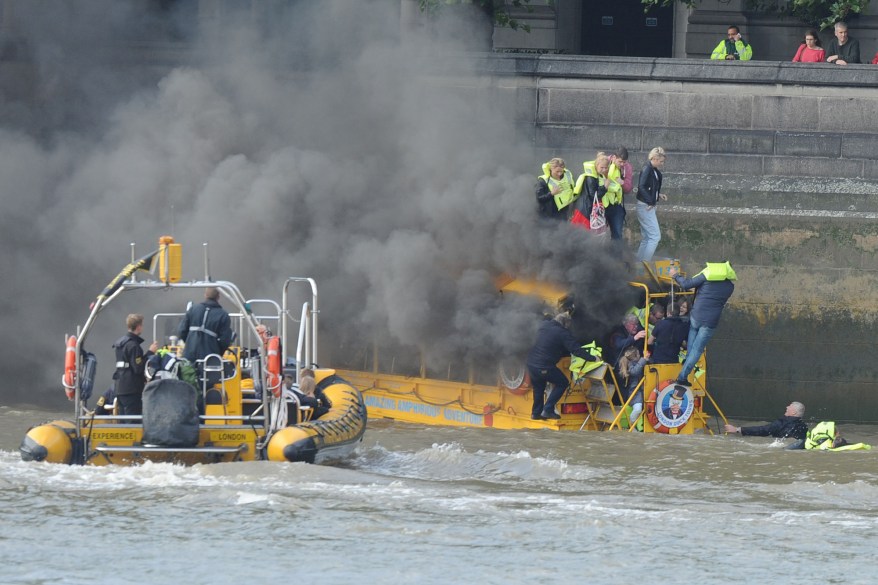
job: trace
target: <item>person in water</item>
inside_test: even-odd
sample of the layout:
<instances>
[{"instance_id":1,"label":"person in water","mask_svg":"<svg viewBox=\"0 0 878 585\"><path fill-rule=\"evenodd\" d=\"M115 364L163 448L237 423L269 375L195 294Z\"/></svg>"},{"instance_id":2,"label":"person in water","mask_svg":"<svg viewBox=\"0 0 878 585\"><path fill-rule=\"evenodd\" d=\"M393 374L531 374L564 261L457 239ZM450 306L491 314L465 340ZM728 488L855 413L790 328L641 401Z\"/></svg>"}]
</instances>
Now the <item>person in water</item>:
<instances>
[{"instance_id":1,"label":"person in water","mask_svg":"<svg viewBox=\"0 0 878 585\"><path fill-rule=\"evenodd\" d=\"M743 427L726 424L725 429L726 433L737 434L744 436L769 436L777 438L793 438L798 441L788 448L804 449L804 442L808 433L807 425L802 419L805 412L805 406L800 402L793 401L787 406L783 416L768 424L764 425Z\"/></svg>"},{"instance_id":2,"label":"person in water","mask_svg":"<svg viewBox=\"0 0 878 585\"><path fill-rule=\"evenodd\" d=\"M561 358L571 354L582 358L587 361L594 361L598 359L585 349L578 343L569 329L571 318L569 312L560 312L552 319L544 322L539 328L536 341L527 357L527 366L533 389L533 403L531 416L532 420L561 419L555 411L555 406L568 387L568 379L556 364ZM551 383L553 387L548 399L544 399L547 383Z\"/></svg>"}]
</instances>

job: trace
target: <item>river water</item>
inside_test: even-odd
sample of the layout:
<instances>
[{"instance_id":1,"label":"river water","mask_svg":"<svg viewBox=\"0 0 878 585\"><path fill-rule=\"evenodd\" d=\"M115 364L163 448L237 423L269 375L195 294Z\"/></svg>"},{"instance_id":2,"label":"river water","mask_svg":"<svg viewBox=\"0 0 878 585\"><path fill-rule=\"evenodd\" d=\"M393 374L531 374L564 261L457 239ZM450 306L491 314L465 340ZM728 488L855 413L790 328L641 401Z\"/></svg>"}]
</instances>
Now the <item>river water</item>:
<instances>
[{"instance_id":1,"label":"river water","mask_svg":"<svg viewBox=\"0 0 878 585\"><path fill-rule=\"evenodd\" d=\"M362 445L347 463L335 467L261 462L184 467L158 463L131 468L97 468L22 462L16 448L29 425L70 414L0 407L0 584L214 584L315 582L323 584L574 583L795 583L876 583L874 552L878 544L878 450L834 453L788 451L771 439L718 436L662 436L627 433L569 433L428 427L372 420ZM848 440L878 443L878 428L849 426L844 429Z\"/></svg>"}]
</instances>

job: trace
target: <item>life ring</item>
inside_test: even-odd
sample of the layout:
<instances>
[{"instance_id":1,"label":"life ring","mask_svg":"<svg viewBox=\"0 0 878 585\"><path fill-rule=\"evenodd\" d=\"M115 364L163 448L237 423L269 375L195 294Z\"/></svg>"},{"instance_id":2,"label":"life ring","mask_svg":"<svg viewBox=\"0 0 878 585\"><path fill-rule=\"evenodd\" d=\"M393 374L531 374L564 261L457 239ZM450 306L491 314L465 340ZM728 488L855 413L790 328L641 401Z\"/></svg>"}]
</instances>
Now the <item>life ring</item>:
<instances>
[{"instance_id":1,"label":"life ring","mask_svg":"<svg viewBox=\"0 0 878 585\"><path fill-rule=\"evenodd\" d=\"M525 395L531 388L531 382L525 365L518 360L507 359L500 362L498 366L498 372L501 384L513 395Z\"/></svg>"},{"instance_id":2,"label":"life ring","mask_svg":"<svg viewBox=\"0 0 878 585\"><path fill-rule=\"evenodd\" d=\"M656 432L669 434L672 429L678 429L687 424L694 410L695 401L691 389L686 386L678 385L675 380L667 380L660 383L657 388L653 389L646 401L646 418ZM664 403L668 403L669 408L677 407L673 410L674 414L666 413L660 406Z\"/></svg>"},{"instance_id":3,"label":"life ring","mask_svg":"<svg viewBox=\"0 0 878 585\"><path fill-rule=\"evenodd\" d=\"M75 394L76 355L76 337L71 335L67 338L64 370L64 374L62 378L62 384L65 389L65 393L68 399L73 399Z\"/></svg>"},{"instance_id":4,"label":"life ring","mask_svg":"<svg viewBox=\"0 0 878 585\"><path fill-rule=\"evenodd\" d=\"M268 387L276 398L281 396L281 371L280 338L276 336L270 338L267 343L267 361Z\"/></svg>"}]
</instances>

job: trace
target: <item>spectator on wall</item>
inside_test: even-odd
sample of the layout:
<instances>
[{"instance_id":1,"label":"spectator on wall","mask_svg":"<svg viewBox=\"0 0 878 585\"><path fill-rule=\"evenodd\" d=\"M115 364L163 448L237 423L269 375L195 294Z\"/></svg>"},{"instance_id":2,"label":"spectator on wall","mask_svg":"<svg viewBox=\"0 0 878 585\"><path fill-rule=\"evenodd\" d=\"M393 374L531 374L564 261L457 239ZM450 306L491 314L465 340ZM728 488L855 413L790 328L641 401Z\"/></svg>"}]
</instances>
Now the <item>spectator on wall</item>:
<instances>
[{"instance_id":1,"label":"spectator on wall","mask_svg":"<svg viewBox=\"0 0 878 585\"><path fill-rule=\"evenodd\" d=\"M805 34L804 43L800 45L793 59L793 62L822 62L827 58L816 30L810 28Z\"/></svg>"},{"instance_id":2,"label":"spectator on wall","mask_svg":"<svg viewBox=\"0 0 878 585\"><path fill-rule=\"evenodd\" d=\"M836 38L831 41L826 51L828 55L825 61L839 65L846 65L850 63L861 63L859 41L849 36L848 27L846 23L842 22L838 22L834 25L835 35Z\"/></svg>"},{"instance_id":3,"label":"spectator on wall","mask_svg":"<svg viewBox=\"0 0 878 585\"><path fill-rule=\"evenodd\" d=\"M727 38L721 41L713 51L711 55L711 60L736 60L749 61L752 57L752 48L750 44L745 41L740 33L739 28L735 25L730 25L727 31Z\"/></svg>"}]
</instances>

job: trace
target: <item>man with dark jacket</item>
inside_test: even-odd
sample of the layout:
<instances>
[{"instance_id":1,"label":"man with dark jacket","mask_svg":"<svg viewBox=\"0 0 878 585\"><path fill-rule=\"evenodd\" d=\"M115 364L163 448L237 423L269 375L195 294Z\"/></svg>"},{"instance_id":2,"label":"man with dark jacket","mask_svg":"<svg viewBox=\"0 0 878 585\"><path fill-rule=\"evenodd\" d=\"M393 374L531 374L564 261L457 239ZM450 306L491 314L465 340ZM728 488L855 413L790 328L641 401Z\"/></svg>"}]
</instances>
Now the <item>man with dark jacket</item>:
<instances>
[{"instance_id":1,"label":"man with dark jacket","mask_svg":"<svg viewBox=\"0 0 878 585\"><path fill-rule=\"evenodd\" d=\"M116 368L113 378L115 382L115 393L118 404L119 415L142 415L142 394L146 382L145 375L146 360L157 350L158 344L154 340L149 347L148 353L144 354L141 345L145 340L140 336L143 326L143 316L139 314L129 314L126 319L127 333L113 344L116 360Z\"/></svg>"},{"instance_id":2,"label":"man with dark jacket","mask_svg":"<svg viewBox=\"0 0 878 585\"><path fill-rule=\"evenodd\" d=\"M834 26L834 33L836 38L831 40L826 50L827 62L839 65L846 65L850 63L857 64L861 62L860 48L859 41L849 36L847 24L843 22L837 22Z\"/></svg>"},{"instance_id":3,"label":"man with dark jacket","mask_svg":"<svg viewBox=\"0 0 878 585\"><path fill-rule=\"evenodd\" d=\"M669 315L662 319L655 325L647 343L652 346L651 363L656 364L674 364L679 362L679 354L683 342L687 341L690 328L690 322L681 318L678 313L678 308L674 307Z\"/></svg>"},{"instance_id":4,"label":"man with dark jacket","mask_svg":"<svg viewBox=\"0 0 878 585\"><path fill-rule=\"evenodd\" d=\"M768 424L759 426L739 427L729 424L725 424L725 432L730 433L736 433L746 436L771 436L777 438L794 438L803 442L807 435L807 424L802 420L805 410L804 404L797 402L791 402L787 407L783 416Z\"/></svg>"},{"instance_id":5,"label":"man with dark jacket","mask_svg":"<svg viewBox=\"0 0 878 585\"><path fill-rule=\"evenodd\" d=\"M688 385L688 378L716 330L723 309L735 289L732 281L736 279L736 275L729 263L708 263L704 270L691 279L686 279L679 275L675 267L670 267L669 274L683 290L695 289L696 293L690 317L690 325L687 346L687 355L677 379L678 384Z\"/></svg>"},{"instance_id":6,"label":"man with dark jacket","mask_svg":"<svg viewBox=\"0 0 878 585\"><path fill-rule=\"evenodd\" d=\"M217 354L221 356L231 344L234 338L234 333L231 327L231 320L228 314L219 303L220 293L217 287L207 287L204 294L205 300L189 309L178 327L178 337L185 342L184 357L194 364L199 360L203 360L208 354Z\"/></svg>"},{"instance_id":7,"label":"man with dark jacket","mask_svg":"<svg viewBox=\"0 0 878 585\"><path fill-rule=\"evenodd\" d=\"M637 316L632 313L626 313L622 321L621 325L613 329L608 337L605 347L607 348L604 354L605 361L617 368L619 360L627 348L634 345L640 340L646 337L647 333L641 325Z\"/></svg>"},{"instance_id":8,"label":"man with dark jacket","mask_svg":"<svg viewBox=\"0 0 878 585\"><path fill-rule=\"evenodd\" d=\"M571 320L569 313L563 312L556 315L554 319L545 321L539 328L536 341L527 358L527 366L533 389L533 403L531 419L535 420L560 419L559 415L555 413L555 406L568 386L568 379L556 365L559 360L566 355L575 355L592 362L597 359L577 342L568 328ZM546 384L550 382L554 386L544 405Z\"/></svg>"}]
</instances>

